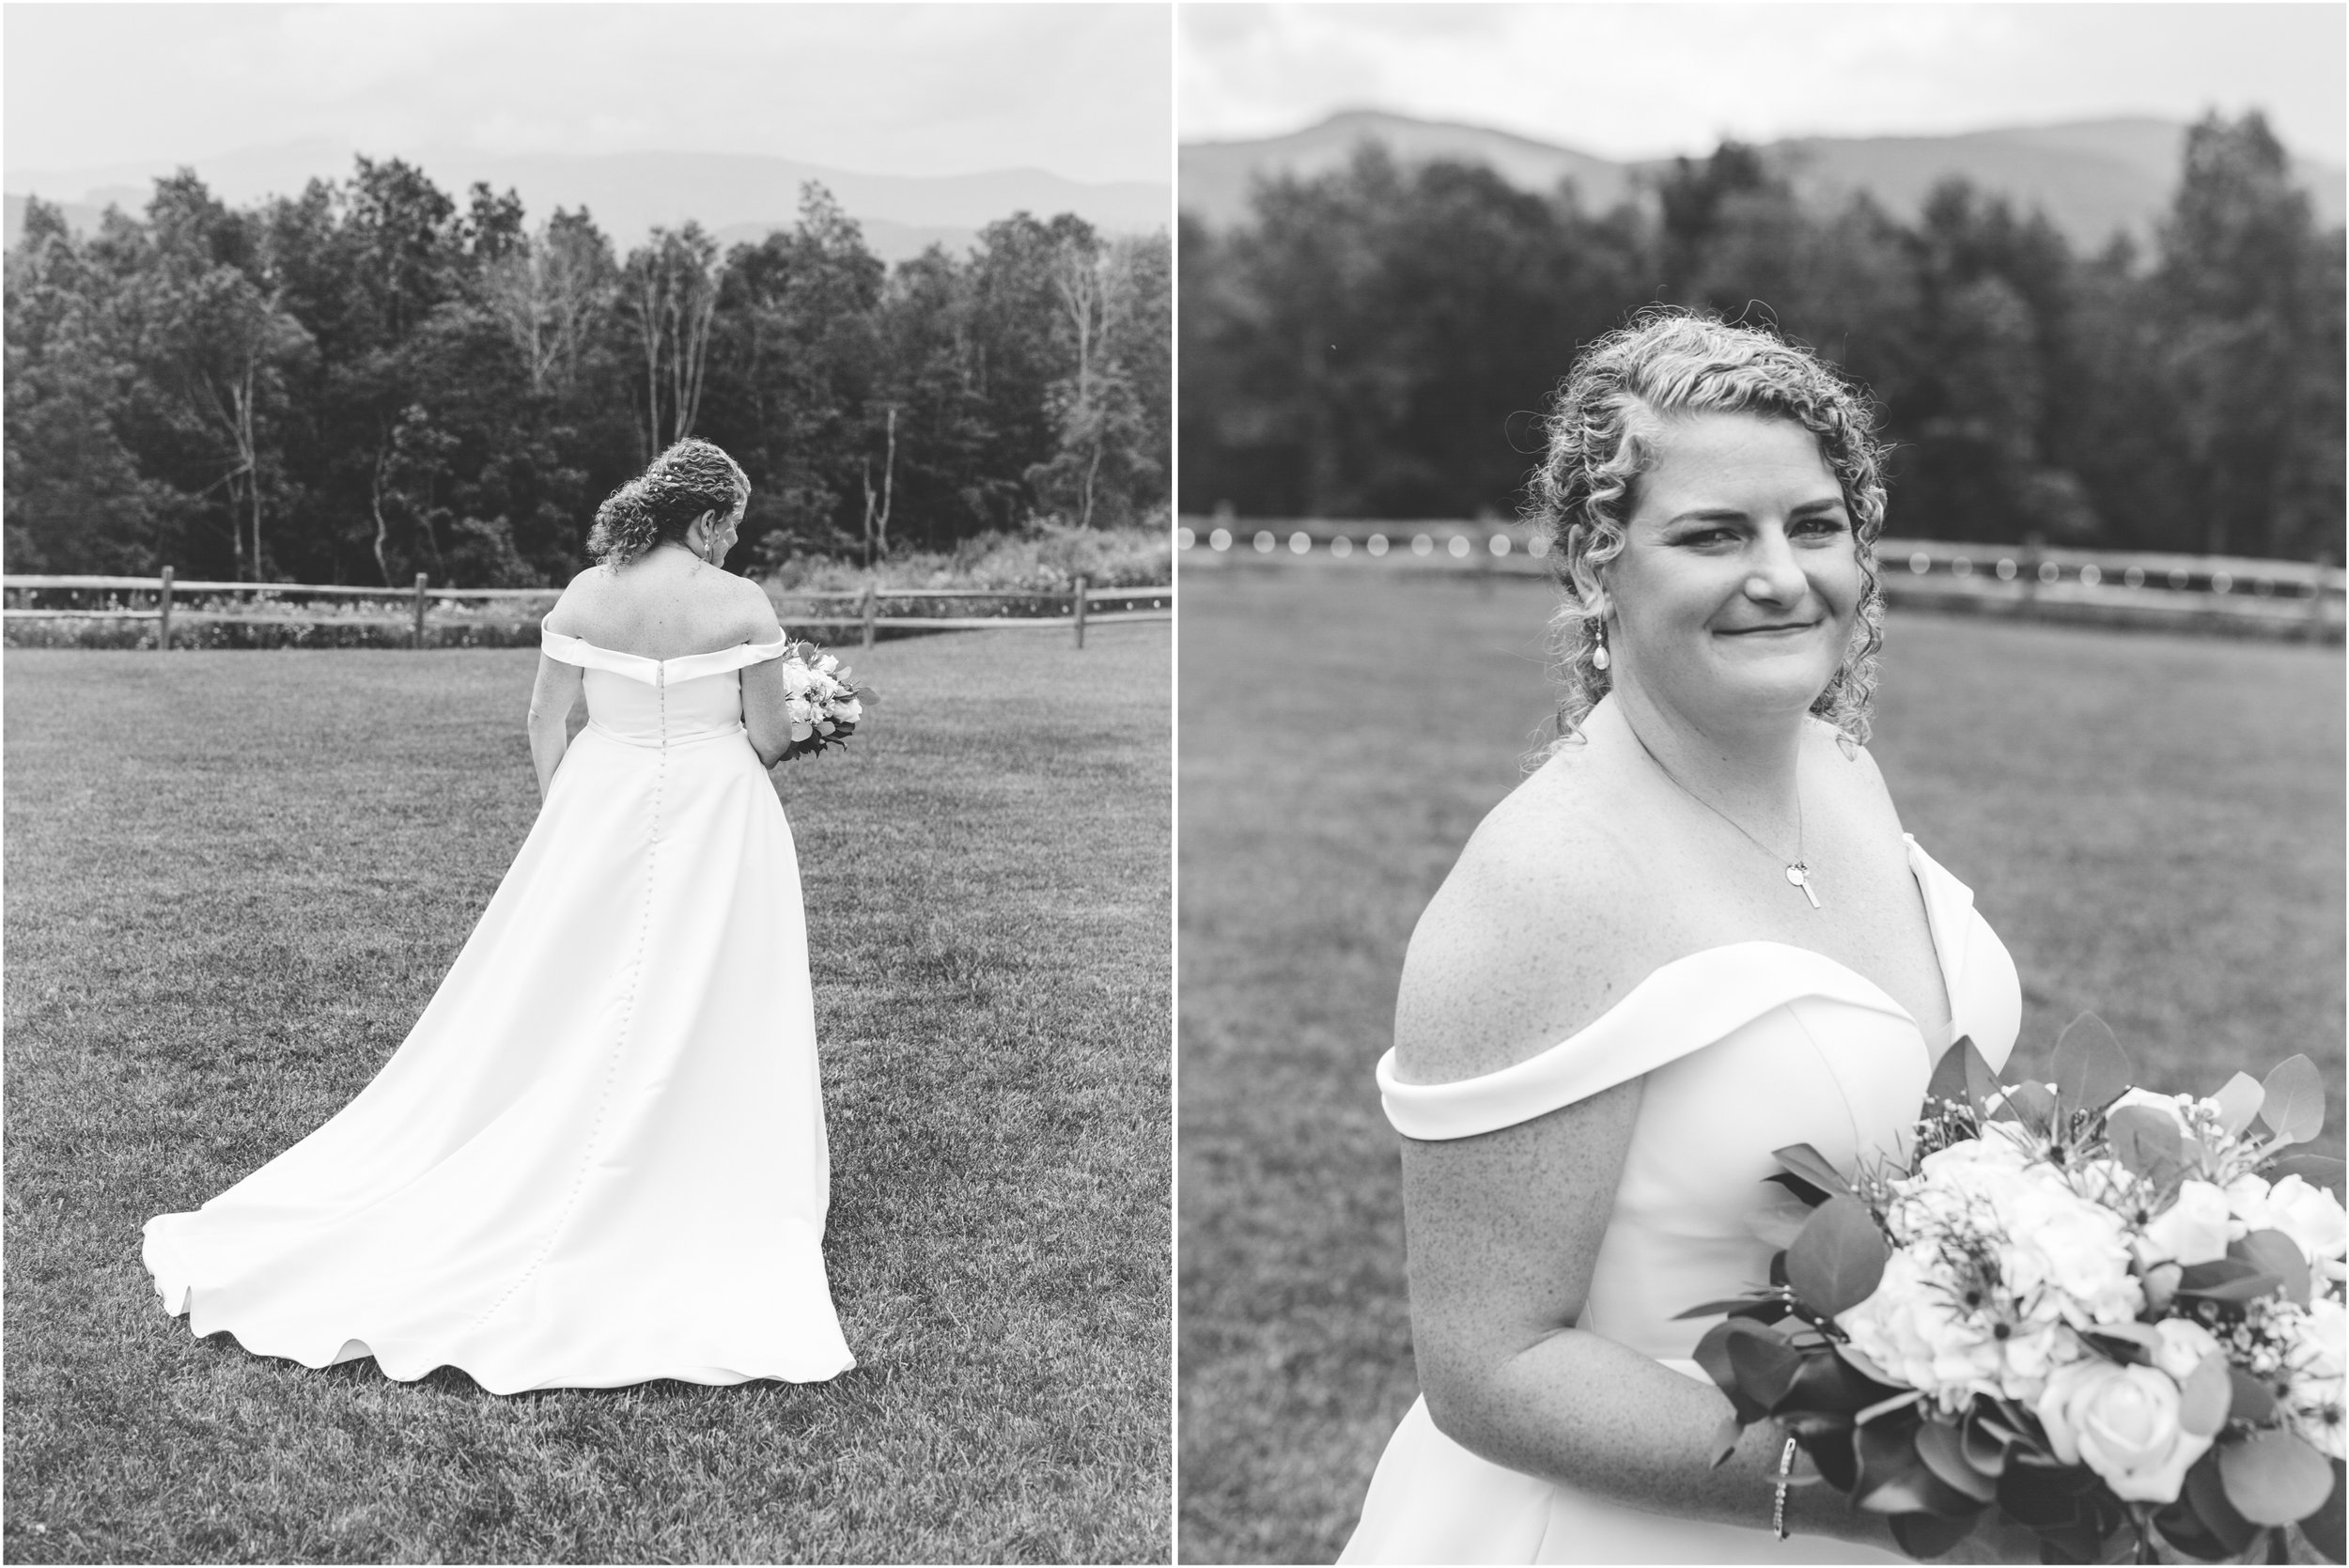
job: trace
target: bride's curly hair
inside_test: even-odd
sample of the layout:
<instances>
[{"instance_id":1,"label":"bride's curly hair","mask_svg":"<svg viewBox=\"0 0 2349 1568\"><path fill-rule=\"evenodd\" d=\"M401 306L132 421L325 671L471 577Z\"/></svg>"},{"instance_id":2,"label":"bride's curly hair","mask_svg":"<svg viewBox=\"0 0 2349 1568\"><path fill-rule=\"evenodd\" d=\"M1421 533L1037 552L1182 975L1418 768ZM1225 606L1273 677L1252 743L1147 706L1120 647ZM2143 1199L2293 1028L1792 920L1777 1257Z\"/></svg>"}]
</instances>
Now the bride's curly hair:
<instances>
[{"instance_id":1,"label":"bride's curly hair","mask_svg":"<svg viewBox=\"0 0 2349 1568\"><path fill-rule=\"evenodd\" d=\"M706 511L726 517L750 488L744 470L722 449L708 441L688 437L668 447L638 476L614 490L599 506L587 540L587 551L601 565L614 567L633 561L661 542L682 538L690 525Z\"/></svg>"},{"instance_id":2,"label":"bride's curly hair","mask_svg":"<svg viewBox=\"0 0 2349 1568\"><path fill-rule=\"evenodd\" d=\"M1875 411L1865 393L1811 352L1766 331L1682 308L1652 307L1589 346L1555 395L1545 423L1546 454L1532 479L1525 519L1548 535L1552 567L1565 598L1551 622L1551 670L1560 687L1556 738L1534 757L1536 763L1579 737L1581 722L1612 683L1594 660L1602 618L1592 606L1601 569L1623 550L1635 480L1651 464L1657 427L1670 415L1701 412L1747 412L1789 420L1812 431L1850 512L1863 582L1854 629L1840 667L1811 709L1840 731L1847 752L1867 741L1884 613L1875 545L1883 526L1885 497Z\"/></svg>"}]
</instances>

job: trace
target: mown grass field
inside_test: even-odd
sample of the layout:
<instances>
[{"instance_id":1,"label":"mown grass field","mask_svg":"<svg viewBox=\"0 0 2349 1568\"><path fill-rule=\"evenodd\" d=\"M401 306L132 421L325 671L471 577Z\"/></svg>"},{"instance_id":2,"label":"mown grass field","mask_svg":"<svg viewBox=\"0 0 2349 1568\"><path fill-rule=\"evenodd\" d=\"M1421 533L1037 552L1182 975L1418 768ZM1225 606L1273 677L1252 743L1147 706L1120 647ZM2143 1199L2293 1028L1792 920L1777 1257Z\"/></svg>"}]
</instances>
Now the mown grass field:
<instances>
[{"instance_id":1,"label":"mown grass field","mask_svg":"<svg viewBox=\"0 0 2349 1568\"><path fill-rule=\"evenodd\" d=\"M451 1369L397 1385L366 1360L319 1372L248 1355L225 1334L199 1342L161 1312L138 1260L143 1221L204 1201L309 1131L362 1087L403 1037L507 866L537 807L521 722L536 655L522 650L143 654L13 650L6 657L6 1555L10 1560L1161 1561L1169 1555L1169 629L1101 627L1081 654L1055 635L980 632L890 643L851 658L885 700L849 750L777 770L802 859L833 1164L829 1269L856 1370L826 1385L649 1386L494 1398Z\"/></svg>"},{"instance_id":2,"label":"mown grass field","mask_svg":"<svg viewBox=\"0 0 2349 1568\"><path fill-rule=\"evenodd\" d=\"M1408 1338L1395 1141L1379 1110L1371 1068L1390 1039L1394 987L1411 926L1477 820L1519 779L1519 759L1551 710L1540 660L1547 589L1407 576L1359 564L1186 572L1182 613L1180 811L1181 1558L1187 1561L1330 1561L1350 1529L1379 1450L1416 1392ZM2341 651L1896 614L1890 629L1874 746L1909 831L1968 885L2018 962L2026 1000L2018 1067L2044 1067L2058 1032L2083 1008L2108 1019L2151 1085L2202 1090L2306 1050L2332 1084L2326 1140L2340 1142L2343 1051L2343 664Z\"/></svg>"}]
</instances>

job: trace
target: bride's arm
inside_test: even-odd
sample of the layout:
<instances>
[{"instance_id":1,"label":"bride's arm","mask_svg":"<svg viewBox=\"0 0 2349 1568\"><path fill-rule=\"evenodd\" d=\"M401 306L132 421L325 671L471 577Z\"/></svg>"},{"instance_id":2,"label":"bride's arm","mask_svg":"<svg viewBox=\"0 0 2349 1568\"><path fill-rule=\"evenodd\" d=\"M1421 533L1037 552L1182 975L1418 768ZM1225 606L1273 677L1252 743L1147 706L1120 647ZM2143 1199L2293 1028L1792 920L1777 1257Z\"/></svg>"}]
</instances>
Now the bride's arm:
<instances>
[{"instance_id":1,"label":"bride's arm","mask_svg":"<svg viewBox=\"0 0 2349 1568\"><path fill-rule=\"evenodd\" d=\"M1584 1312L1596 1252L1609 1220L1641 1091L1638 1079L1525 1124L1457 1141L1404 1142L1404 1188L1415 1357L1432 1421L1454 1440L1489 1461L1653 1512L1768 1529L1782 1440L1773 1424L1751 1428L1724 1466L1709 1464L1715 1436L1731 1407L1726 1396L1624 1345L1574 1327ZM1562 857L1508 833L1480 834L1414 934L1397 1006L1397 1067L1408 1082L1441 1082L1492 1071L1567 1035L1602 1011L1619 986L1626 930L1638 927L1636 879L1605 887L1606 846L1582 842ZM1896 1549L1882 1516L1855 1513L1828 1487L1789 1487L1787 1529ZM1562 861L1582 873L1562 897L1555 873Z\"/></svg>"},{"instance_id":2,"label":"bride's arm","mask_svg":"<svg viewBox=\"0 0 2349 1568\"><path fill-rule=\"evenodd\" d=\"M568 720L583 689L582 673L578 667L541 655L531 697L526 726L541 798L545 798L568 746Z\"/></svg>"}]
</instances>

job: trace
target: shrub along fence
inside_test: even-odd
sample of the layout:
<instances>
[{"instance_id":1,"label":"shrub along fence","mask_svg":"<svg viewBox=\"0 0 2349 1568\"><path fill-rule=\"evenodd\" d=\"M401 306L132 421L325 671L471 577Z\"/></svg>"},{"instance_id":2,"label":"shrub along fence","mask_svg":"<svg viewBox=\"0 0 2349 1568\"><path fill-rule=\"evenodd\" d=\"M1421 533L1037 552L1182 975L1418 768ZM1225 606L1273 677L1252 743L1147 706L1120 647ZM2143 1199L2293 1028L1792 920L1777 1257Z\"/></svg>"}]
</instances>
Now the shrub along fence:
<instances>
[{"instance_id":1,"label":"shrub along fence","mask_svg":"<svg viewBox=\"0 0 2349 1568\"><path fill-rule=\"evenodd\" d=\"M2342 642L2349 575L2326 556L2310 564L2264 559L2078 550L2039 544L1981 544L1889 538L1876 541L1883 591L1891 604L2056 621L2330 643ZM1450 520L1397 521L1278 520L1186 518L1176 532L1176 551L1186 568L1241 563L1347 562L1474 576L1549 577L1547 537L1522 526Z\"/></svg>"},{"instance_id":2,"label":"shrub along fence","mask_svg":"<svg viewBox=\"0 0 2349 1568\"><path fill-rule=\"evenodd\" d=\"M8 645L173 647L536 645L539 619L561 589L435 589L422 574L408 590L338 585L178 581L170 567L154 577L10 575L0 578L0 613ZM1088 626L1172 619L1174 587L1095 589L1081 576L1066 589L891 588L769 591L787 630L848 629L870 647L878 635L981 629L1034 628L1069 629L1081 648Z\"/></svg>"}]
</instances>

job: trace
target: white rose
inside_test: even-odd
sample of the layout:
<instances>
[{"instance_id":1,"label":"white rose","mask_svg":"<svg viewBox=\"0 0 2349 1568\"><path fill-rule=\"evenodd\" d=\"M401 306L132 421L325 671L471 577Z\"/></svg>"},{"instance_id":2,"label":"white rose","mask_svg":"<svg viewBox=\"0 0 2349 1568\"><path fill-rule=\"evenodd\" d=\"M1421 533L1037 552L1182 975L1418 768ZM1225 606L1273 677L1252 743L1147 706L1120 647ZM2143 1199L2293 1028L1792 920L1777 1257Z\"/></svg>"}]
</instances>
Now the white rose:
<instances>
[{"instance_id":1,"label":"white rose","mask_svg":"<svg viewBox=\"0 0 2349 1568\"><path fill-rule=\"evenodd\" d=\"M861 721L862 711L861 701L850 699L840 710L841 717L848 722L853 723Z\"/></svg>"},{"instance_id":2,"label":"white rose","mask_svg":"<svg viewBox=\"0 0 2349 1568\"><path fill-rule=\"evenodd\" d=\"M786 709L788 717L796 723L808 722L812 720L814 709L812 703L804 697L793 697L787 703Z\"/></svg>"},{"instance_id":3,"label":"white rose","mask_svg":"<svg viewBox=\"0 0 2349 1568\"><path fill-rule=\"evenodd\" d=\"M2160 1343L2153 1354L2153 1364L2182 1385L2210 1355L2220 1353L2219 1342L2205 1328L2192 1318L2165 1318L2154 1326Z\"/></svg>"},{"instance_id":4,"label":"white rose","mask_svg":"<svg viewBox=\"0 0 2349 1568\"><path fill-rule=\"evenodd\" d=\"M2183 1182L2172 1206L2145 1225L2139 1257L2147 1266L2172 1260L2185 1267L2223 1258L2230 1239L2230 1215L2227 1193L2210 1183L2190 1179Z\"/></svg>"},{"instance_id":5,"label":"white rose","mask_svg":"<svg viewBox=\"0 0 2349 1568\"><path fill-rule=\"evenodd\" d=\"M2230 1214L2242 1224L2234 1234L2239 1236L2251 1231L2273 1228L2274 1224L2269 1206L2270 1187L2266 1180L2253 1172L2246 1172L2228 1183L2225 1188Z\"/></svg>"},{"instance_id":6,"label":"white rose","mask_svg":"<svg viewBox=\"0 0 2349 1568\"><path fill-rule=\"evenodd\" d=\"M821 673L828 675L839 669L839 661L836 656L827 654L820 657L816 667Z\"/></svg>"},{"instance_id":7,"label":"white rose","mask_svg":"<svg viewBox=\"0 0 2349 1568\"><path fill-rule=\"evenodd\" d=\"M796 660L787 660L784 666L784 678L787 694L794 696L802 695L809 690L813 677L805 665Z\"/></svg>"},{"instance_id":8,"label":"white rose","mask_svg":"<svg viewBox=\"0 0 2349 1568\"><path fill-rule=\"evenodd\" d=\"M2309 1183L2295 1173L2279 1180L2266 1193L2266 1226L2285 1232L2300 1248L2312 1265L2349 1255L2349 1214L2327 1188Z\"/></svg>"},{"instance_id":9,"label":"white rose","mask_svg":"<svg viewBox=\"0 0 2349 1568\"><path fill-rule=\"evenodd\" d=\"M2167 1374L2148 1366L2126 1366L2091 1358L2061 1368L2052 1375L2035 1407L2058 1458L2066 1464L2085 1463L2123 1499L2165 1503L2176 1500L2186 1470L2211 1446L2211 1436L2189 1434L2179 1424L2179 1388Z\"/></svg>"}]
</instances>

